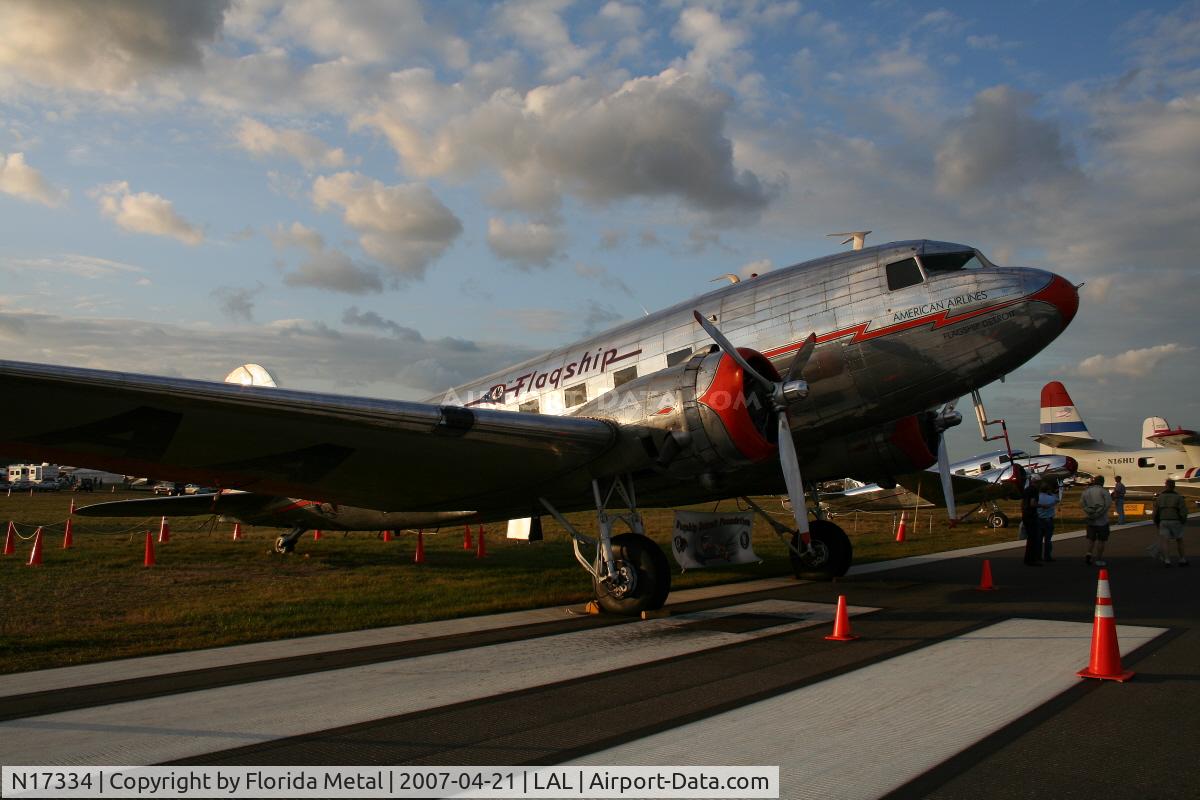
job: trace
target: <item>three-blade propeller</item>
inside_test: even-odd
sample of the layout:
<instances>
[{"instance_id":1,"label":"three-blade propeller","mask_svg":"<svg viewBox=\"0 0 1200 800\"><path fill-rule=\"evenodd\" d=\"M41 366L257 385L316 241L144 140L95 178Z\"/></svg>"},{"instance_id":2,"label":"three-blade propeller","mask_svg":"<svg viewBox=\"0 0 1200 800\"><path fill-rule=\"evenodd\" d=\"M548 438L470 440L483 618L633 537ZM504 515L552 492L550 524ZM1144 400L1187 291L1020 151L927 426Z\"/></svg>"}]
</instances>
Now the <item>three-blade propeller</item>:
<instances>
[{"instance_id":1,"label":"three-blade propeller","mask_svg":"<svg viewBox=\"0 0 1200 800\"><path fill-rule=\"evenodd\" d=\"M810 335L796 353L785 377L779 380L772 380L755 370L713 323L695 310L695 319L717 344L743 371L746 376L758 383L769 392L777 429L777 444L782 471L797 529L805 546L809 546L809 525L804 493L804 487L787 412L788 401L792 399L803 399L807 394L807 384L797 378L815 349L815 333Z\"/></svg>"}]
</instances>

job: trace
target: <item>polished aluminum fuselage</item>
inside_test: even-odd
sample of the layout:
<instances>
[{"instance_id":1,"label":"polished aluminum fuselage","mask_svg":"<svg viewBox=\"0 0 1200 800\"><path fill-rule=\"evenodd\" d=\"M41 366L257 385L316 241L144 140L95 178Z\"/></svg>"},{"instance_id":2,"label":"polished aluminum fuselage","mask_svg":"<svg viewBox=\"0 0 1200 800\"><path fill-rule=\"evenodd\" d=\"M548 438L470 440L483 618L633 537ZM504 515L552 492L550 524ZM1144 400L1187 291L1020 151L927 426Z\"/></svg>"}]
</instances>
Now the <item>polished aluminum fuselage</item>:
<instances>
[{"instance_id":1,"label":"polished aluminum fuselage","mask_svg":"<svg viewBox=\"0 0 1200 800\"><path fill-rule=\"evenodd\" d=\"M710 349L712 342L692 317L693 309L713 320L736 346L758 350L785 372L794 352L809 333L816 333L818 345L803 374L810 387L809 397L789 411L793 429L800 445L912 414L962 395L1011 372L1042 349L1069 321L1055 305L1032 297L1059 277L1038 269L990 267L946 272L927 272L922 283L893 291L888 288L885 265L915 256L972 250L971 246L923 240L893 243L795 265L723 288L500 371L432 398L431 402L570 415L581 397L587 402L613 389L617 372L635 366L639 377L667 368L669 355Z\"/></svg>"}]
</instances>

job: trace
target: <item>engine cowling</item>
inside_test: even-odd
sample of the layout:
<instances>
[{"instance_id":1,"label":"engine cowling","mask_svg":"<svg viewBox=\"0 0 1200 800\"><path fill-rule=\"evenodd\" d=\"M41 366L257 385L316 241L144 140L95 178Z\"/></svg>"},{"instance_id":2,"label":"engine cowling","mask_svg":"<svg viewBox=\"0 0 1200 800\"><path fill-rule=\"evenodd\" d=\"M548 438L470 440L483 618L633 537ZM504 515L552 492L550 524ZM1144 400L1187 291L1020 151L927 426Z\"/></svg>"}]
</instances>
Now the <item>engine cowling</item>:
<instances>
[{"instance_id":1,"label":"engine cowling","mask_svg":"<svg viewBox=\"0 0 1200 800\"><path fill-rule=\"evenodd\" d=\"M728 356L718 351L697 353L687 362L635 379L574 410L573 415L612 420L620 424L641 426L651 432L646 446L655 464L669 472L683 476L725 471L759 462L775 456L777 433L766 388L747 377L741 367ZM739 347L740 354L764 376L778 380L778 374L768 359L756 351Z\"/></svg>"},{"instance_id":2,"label":"engine cowling","mask_svg":"<svg viewBox=\"0 0 1200 800\"><path fill-rule=\"evenodd\" d=\"M822 441L816 451L806 454L806 473L818 477L850 476L865 482L874 482L889 488L895 485L894 476L921 471L936 463L938 442L937 414L932 411L901 418L872 428Z\"/></svg>"}]
</instances>

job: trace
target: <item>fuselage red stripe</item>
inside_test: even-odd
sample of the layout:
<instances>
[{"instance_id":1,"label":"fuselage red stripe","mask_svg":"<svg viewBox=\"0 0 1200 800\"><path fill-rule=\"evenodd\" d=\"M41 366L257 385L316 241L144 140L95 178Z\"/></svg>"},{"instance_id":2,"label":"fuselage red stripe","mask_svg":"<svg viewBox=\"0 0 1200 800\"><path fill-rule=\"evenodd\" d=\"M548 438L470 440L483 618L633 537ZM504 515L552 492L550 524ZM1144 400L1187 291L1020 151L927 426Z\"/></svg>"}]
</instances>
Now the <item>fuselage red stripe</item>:
<instances>
[{"instance_id":1,"label":"fuselage red stripe","mask_svg":"<svg viewBox=\"0 0 1200 800\"><path fill-rule=\"evenodd\" d=\"M934 330L1011 306L1028 299L1034 299L1034 296L1023 296L953 316L949 310L943 310L870 331L866 330L872 322L868 321L848 328L816 335L816 343L822 343L835 340L852 335L851 343L869 340L914 328L931 323ZM797 351L803 344L803 340L791 344L765 351L764 355L771 357Z\"/></svg>"}]
</instances>

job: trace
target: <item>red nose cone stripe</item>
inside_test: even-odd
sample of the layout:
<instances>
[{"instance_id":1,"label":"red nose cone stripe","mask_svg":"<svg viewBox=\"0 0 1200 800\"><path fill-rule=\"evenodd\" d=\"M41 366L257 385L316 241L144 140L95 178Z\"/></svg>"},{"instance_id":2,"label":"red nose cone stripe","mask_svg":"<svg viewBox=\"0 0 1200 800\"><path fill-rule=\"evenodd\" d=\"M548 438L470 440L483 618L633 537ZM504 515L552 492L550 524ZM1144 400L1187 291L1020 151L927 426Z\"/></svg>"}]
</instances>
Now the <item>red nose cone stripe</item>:
<instances>
[{"instance_id":1,"label":"red nose cone stripe","mask_svg":"<svg viewBox=\"0 0 1200 800\"><path fill-rule=\"evenodd\" d=\"M1041 392L1041 408L1049 408L1075 406L1062 382L1057 381L1046 383Z\"/></svg>"},{"instance_id":2,"label":"red nose cone stripe","mask_svg":"<svg viewBox=\"0 0 1200 800\"><path fill-rule=\"evenodd\" d=\"M1047 302L1055 306L1058 310L1062 319L1064 327L1071 322L1077 312L1079 303L1078 293L1074 286L1060 276L1055 274L1047 286L1032 295L1031 299Z\"/></svg>"}]
</instances>

